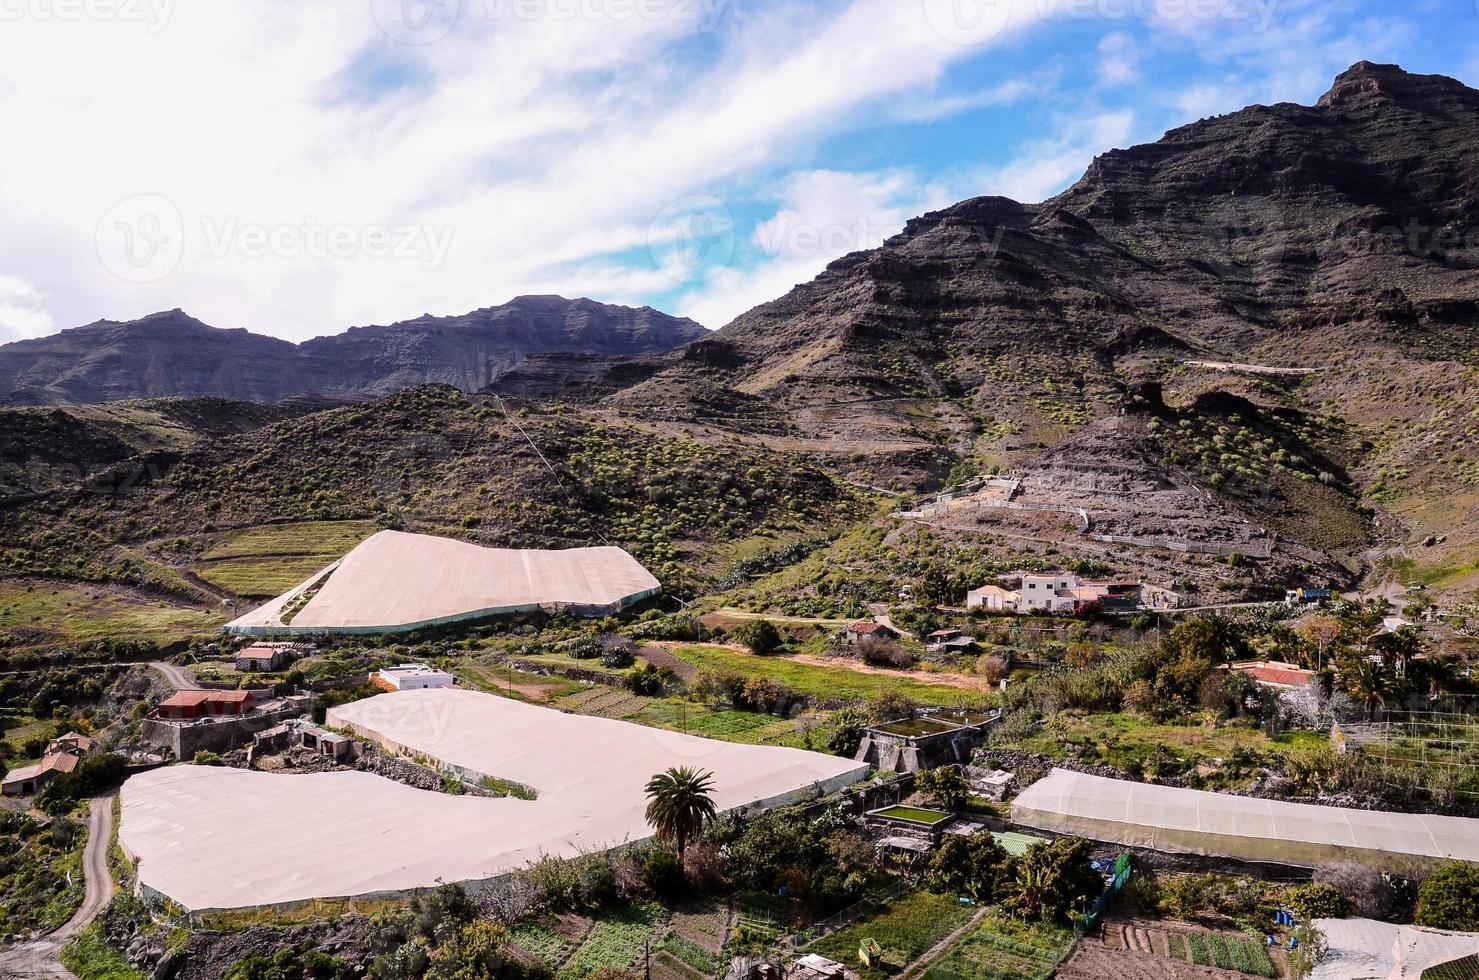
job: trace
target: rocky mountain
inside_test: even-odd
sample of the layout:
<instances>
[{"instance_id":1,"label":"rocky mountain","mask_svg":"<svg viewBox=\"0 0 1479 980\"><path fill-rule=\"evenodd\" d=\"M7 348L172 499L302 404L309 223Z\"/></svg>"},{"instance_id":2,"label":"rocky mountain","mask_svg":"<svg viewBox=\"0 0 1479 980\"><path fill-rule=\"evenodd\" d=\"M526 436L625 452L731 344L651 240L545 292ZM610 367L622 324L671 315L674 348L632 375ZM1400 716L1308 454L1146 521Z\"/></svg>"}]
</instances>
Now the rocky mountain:
<instances>
[{"instance_id":1,"label":"rocky mountain","mask_svg":"<svg viewBox=\"0 0 1479 980\"><path fill-rule=\"evenodd\" d=\"M101 321L48 336L0 346L0 397L14 404L70 404L174 396L209 396L268 403L299 395L373 397L423 383L444 383L472 391L483 387L530 354L552 352L616 355L666 351L707 333L699 324L646 308L637 309L553 296L523 296L503 305L452 317L425 317L392 325L362 327L296 344L239 329L213 328L176 309L125 323Z\"/></svg>"},{"instance_id":2,"label":"rocky mountain","mask_svg":"<svg viewBox=\"0 0 1479 980\"><path fill-rule=\"evenodd\" d=\"M1088 471L1123 470L1163 487L1216 496L1229 519L1319 550L1351 575L1384 560L1406 561L1403 542L1435 541L1419 557L1447 581L1479 583L1471 558L1479 537L1479 476L1472 453L1479 380L1479 93L1455 80L1362 62L1343 72L1317 104L1257 106L1179 127L1155 143L1104 153L1067 191L1038 205L981 197L917 218L880 248L845 256L816 278L675 353L638 359L537 358L507 377L508 391L528 397L570 397L559 379L578 375L589 397L626 412L736 432L826 456L852 479L911 493L997 466L1029 477L1050 473L1054 497L1116 510L1119 533L1172 538L1182 515L1108 505L1134 492L1137 480L1106 482ZM1072 445L1073 466L1051 452Z\"/></svg>"}]
</instances>

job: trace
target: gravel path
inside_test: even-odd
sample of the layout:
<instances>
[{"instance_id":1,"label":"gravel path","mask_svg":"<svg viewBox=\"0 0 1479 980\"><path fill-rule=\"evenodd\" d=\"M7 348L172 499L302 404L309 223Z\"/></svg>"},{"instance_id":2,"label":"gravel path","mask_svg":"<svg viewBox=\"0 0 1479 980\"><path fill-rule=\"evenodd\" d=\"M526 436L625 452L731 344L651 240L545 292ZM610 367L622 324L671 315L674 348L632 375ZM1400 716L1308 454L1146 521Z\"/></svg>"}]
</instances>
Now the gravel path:
<instances>
[{"instance_id":1,"label":"gravel path","mask_svg":"<svg viewBox=\"0 0 1479 980\"><path fill-rule=\"evenodd\" d=\"M59 956L66 942L85 928L114 895L116 889L107 861L107 854L112 835L114 795L96 797L90 802L89 834L84 850L85 898L70 920L50 935L0 953L0 978L73 977L60 963Z\"/></svg>"}]
</instances>

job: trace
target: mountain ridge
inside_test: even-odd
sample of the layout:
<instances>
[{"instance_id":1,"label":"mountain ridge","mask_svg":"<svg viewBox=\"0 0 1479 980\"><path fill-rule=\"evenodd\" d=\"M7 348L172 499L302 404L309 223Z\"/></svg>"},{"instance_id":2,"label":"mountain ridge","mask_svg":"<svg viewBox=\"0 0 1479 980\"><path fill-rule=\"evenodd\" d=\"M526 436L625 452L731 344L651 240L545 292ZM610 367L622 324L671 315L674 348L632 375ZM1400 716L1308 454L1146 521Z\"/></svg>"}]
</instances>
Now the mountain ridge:
<instances>
[{"instance_id":1,"label":"mountain ridge","mask_svg":"<svg viewBox=\"0 0 1479 980\"><path fill-rule=\"evenodd\" d=\"M540 294L450 317L425 316L392 324L356 326L342 332L295 343L240 328L213 327L175 308L129 321L99 320L43 337L0 345L0 397L14 404L70 404L157 397L219 397L269 403L300 395L373 397L423 383L447 383L468 390L480 389L531 353L633 354L665 350L708 333L699 323L652 310Z\"/></svg>"}]
</instances>

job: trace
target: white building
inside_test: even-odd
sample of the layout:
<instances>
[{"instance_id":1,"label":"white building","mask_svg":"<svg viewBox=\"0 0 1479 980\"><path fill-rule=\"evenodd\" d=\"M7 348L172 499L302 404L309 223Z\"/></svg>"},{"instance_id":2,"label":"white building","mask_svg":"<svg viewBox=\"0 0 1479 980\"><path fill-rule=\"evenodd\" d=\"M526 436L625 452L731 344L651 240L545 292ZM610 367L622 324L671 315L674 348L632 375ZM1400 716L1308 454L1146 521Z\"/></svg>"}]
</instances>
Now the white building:
<instances>
[{"instance_id":1,"label":"white building","mask_svg":"<svg viewBox=\"0 0 1479 980\"><path fill-rule=\"evenodd\" d=\"M424 664L402 664L379 670L372 679L376 685L391 691L436 688L446 688L455 686L455 678L452 674L436 669Z\"/></svg>"},{"instance_id":2,"label":"white building","mask_svg":"<svg viewBox=\"0 0 1479 980\"><path fill-rule=\"evenodd\" d=\"M1023 612L1038 610L1050 612L1073 612L1077 598L1075 594L1079 584L1074 573L1060 571L1047 573L1023 573L1020 592L1021 598L1018 609Z\"/></svg>"},{"instance_id":3,"label":"white building","mask_svg":"<svg viewBox=\"0 0 1479 980\"><path fill-rule=\"evenodd\" d=\"M1022 593L995 585L989 585L967 592L967 609L983 608L995 612L1016 612Z\"/></svg>"}]
</instances>

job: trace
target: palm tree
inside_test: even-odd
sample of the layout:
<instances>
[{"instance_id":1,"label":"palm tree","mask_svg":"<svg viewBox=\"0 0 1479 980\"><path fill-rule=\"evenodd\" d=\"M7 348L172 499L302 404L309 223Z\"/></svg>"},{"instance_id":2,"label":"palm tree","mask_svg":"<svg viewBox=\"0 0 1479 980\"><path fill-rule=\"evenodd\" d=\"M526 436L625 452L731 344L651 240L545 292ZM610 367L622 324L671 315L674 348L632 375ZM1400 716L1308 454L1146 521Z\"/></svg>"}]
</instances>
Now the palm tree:
<instances>
[{"instance_id":1,"label":"palm tree","mask_svg":"<svg viewBox=\"0 0 1479 980\"><path fill-rule=\"evenodd\" d=\"M1373 716L1375 710L1400 693L1401 685L1397 678L1381 663L1366 657L1360 657L1343 670L1341 678L1348 692L1366 708L1369 717Z\"/></svg>"},{"instance_id":2,"label":"palm tree","mask_svg":"<svg viewBox=\"0 0 1479 980\"><path fill-rule=\"evenodd\" d=\"M651 778L644 788L649 801L644 815L660 839L673 841L681 864L688 841L700 833L706 823L716 818L717 810L711 795L713 774L685 767L673 767Z\"/></svg>"}]
</instances>

